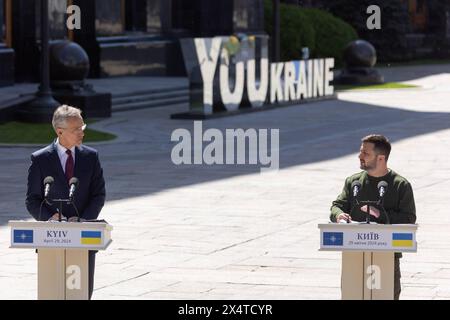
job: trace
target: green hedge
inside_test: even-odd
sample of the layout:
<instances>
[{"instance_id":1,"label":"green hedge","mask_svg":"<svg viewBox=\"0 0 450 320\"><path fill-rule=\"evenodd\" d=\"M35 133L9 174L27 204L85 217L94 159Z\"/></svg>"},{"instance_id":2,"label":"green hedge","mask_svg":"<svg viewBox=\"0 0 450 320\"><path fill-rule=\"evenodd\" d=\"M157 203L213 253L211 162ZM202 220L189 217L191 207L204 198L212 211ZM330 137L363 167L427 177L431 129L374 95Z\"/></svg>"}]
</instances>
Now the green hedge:
<instances>
[{"instance_id":1,"label":"green hedge","mask_svg":"<svg viewBox=\"0 0 450 320\"><path fill-rule=\"evenodd\" d=\"M315 56L320 57L334 57L339 64L341 64L343 51L348 43L359 38L354 28L342 20L324 11L316 9L302 9L309 18L315 31L316 41L315 51Z\"/></svg>"},{"instance_id":2,"label":"green hedge","mask_svg":"<svg viewBox=\"0 0 450 320\"><path fill-rule=\"evenodd\" d=\"M355 30L348 24L342 20L322 10L306 8L302 8L294 5L280 4L280 47L281 57L283 61L299 59L303 56L301 50L304 46L309 48L311 57L335 57L337 65L341 65L343 50L348 43L358 38ZM271 36L273 27L272 20L272 0L264 0L264 6L265 28L266 32Z\"/></svg>"},{"instance_id":3,"label":"green hedge","mask_svg":"<svg viewBox=\"0 0 450 320\"><path fill-rule=\"evenodd\" d=\"M283 61L293 60L301 58L302 52L302 47L309 47L311 53L315 47L315 31L309 19L304 12L293 7L281 3L280 8L280 54ZM272 21L272 0L264 0L264 7L265 29L269 35L272 35L273 24Z\"/></svg>"}]
</instances>

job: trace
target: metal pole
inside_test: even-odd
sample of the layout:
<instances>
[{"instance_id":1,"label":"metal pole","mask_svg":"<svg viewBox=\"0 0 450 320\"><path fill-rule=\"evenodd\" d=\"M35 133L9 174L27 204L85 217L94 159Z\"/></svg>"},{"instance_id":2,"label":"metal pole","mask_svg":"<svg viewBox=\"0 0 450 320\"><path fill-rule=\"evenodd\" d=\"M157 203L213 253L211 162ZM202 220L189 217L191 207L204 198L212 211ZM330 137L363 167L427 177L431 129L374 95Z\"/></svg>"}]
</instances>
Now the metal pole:
<instances>
[{"instance_id":1,"label":"metal pole","mask_svg":"<svg viewBox=\"0 0 450 320\"><path fill-rule=\"evenodd\" d=\"M273 0L273 25L272 46L272 61L275 62L279 62L280 60L280 0Z\"/></svg>"},{"instance_id":2,"label":"metal pole","mask_svg":"<svg viewBox=\"0 0 450 320\"><path fill-rule=\"evenodd\" d=\"M41 0L41 31L40 29L41 37L41 60L40 58L41 65L40 84L33 100L23 109L19 111L19 118L24 121L31 122L49 122L52 118L53 112L60 104L53 98L50 83L49 56L49 28L48 5L48 0Z\"/></svg>"},{"instance_id":3,"label":"metal pole","mask_svg":"<svg viewBox=\"0 0 450 320\"><path fill-rule=\"evenodd\" d=\"M49 30L48 7L48 0L41 0L41 61L41 83L39 88L41 95L45 95L47 96L51 95L50 83L49 66Z\"/></svg>"}]
</instances>

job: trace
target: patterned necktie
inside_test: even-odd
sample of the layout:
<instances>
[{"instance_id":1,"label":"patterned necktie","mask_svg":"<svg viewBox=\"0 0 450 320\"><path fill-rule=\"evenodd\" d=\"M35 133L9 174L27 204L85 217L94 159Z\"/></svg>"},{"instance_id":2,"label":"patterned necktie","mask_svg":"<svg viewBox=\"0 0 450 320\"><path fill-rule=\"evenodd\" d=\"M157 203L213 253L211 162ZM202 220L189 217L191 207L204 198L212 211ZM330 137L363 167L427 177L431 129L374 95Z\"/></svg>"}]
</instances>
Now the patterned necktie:
<instances>
[{"instance_id":1,"label":"patterned necktie","mask_svg":"<svg viewBox=\"0 0 450 320\"><path fill-rule=\"evenodd\" d=\"M65 174L68 182L73 177L74 171L74 162L71 150L67 148L66 153L68 156L65 166Z\"/></svg>"}]
</instances>

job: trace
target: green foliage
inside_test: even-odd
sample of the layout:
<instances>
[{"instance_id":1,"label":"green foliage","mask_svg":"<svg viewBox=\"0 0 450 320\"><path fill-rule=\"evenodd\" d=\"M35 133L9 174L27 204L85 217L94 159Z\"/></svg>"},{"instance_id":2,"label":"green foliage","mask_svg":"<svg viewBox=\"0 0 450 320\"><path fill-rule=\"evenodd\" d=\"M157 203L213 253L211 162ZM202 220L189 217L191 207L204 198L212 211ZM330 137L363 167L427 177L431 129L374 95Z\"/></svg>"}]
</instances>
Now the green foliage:
<instances>
[{"instance_id":1,"label":"green foliage","mask_svg":"<svg viewBox=\"0 0 450 320\"><path fill-rule=\"evenodd\" d=\"M302 47L308 47L312 53L315 47L315 32L309 19L301 10L291 5L281 4L280 7L280 51L281 59L284 61L300 59L302 54ZM272 8L272 2L269 0L265 0L264 3L265 28L267 33L271 36L273 28L272 17L273 13Z\"/></svg>"},{"instance_id":2,"label":"green foliage","mask_svg":"<svg viewBox=\"0 0 450 320\"><path fill-rule=\"evenodd\" d=\"M340 66L342 59L343 49L346 47L348 43L358 38L356 31L348 24L342 20L324 11L317 9L302 9L309 18L315 31L316 44L315 51L315 55L318 57L334 57Z\"/></svg>"},{"instance_id":3,"label":"green foliage","mask_svg":"<svg viewBox=\"0 0 450 320\"><path fill-rule=\"evenodd\" d=\"M306 9L294 5L280 4L280 35L281 57L283 61L299 59L302 57L302 47L309 47L311 57L335 57L337 66L341 64L342 51L349 42L357 39L357 35L354 29L350 25L326 12L318 9ZM265 31L271 36L273 27L272 18L272 0L264 0Z\"/></svg>"}]
</instances>

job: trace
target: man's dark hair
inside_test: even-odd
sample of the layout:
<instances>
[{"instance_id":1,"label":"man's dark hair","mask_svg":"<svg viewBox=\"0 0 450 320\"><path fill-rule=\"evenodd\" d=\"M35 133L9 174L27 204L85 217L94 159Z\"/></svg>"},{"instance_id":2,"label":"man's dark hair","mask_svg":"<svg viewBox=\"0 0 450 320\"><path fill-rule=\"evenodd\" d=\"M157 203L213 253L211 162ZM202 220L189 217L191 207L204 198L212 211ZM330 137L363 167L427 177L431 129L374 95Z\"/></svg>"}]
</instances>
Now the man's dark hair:
<instances>
[{"instance_id":1,"label":"man's dark hair","mask_svg":"<svg viewBox=\"0 0 450 320\"><path fill-rule=\"evenodd\" d=\"M391 145L389 141L385 136L377 134L372 134L370 135L366 136L360 140L364 143L373 143L374 145L374 149L377 155L384 155L387 162L391 149Z\"/></svg>"}]
</instances>

